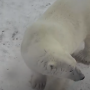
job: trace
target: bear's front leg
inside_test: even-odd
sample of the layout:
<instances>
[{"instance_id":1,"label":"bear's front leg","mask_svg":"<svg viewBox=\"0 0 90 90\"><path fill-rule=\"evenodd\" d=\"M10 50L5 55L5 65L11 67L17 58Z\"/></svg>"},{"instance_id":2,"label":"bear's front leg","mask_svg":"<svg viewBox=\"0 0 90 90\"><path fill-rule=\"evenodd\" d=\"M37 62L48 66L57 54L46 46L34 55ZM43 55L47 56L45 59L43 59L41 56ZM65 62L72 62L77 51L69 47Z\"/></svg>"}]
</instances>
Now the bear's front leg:
<instances>
[{"instance_id":1,"label":"bear's front leg","mask_svg":"<svg viewBox=\"0 0 90 90\"><path fill-rule=\"evenodd\" d=\"M68 90L70 84L70 80L64 78L60 78L52 77L51 76L47 78L47 81L46 86L44 90Z\"/></svg>"},{"instance_id":2,"label":"bear's front leg","mask_svg":"<svg viewBox=\"0 0 90 90\"><path fill-rule=\"evenodd\" d=\"M46 82L46 76L36 72L32 71L31 74L32 72L30 82L32 88L38 90L43 90L45 88Z\"/></svg>"}]
</instances>

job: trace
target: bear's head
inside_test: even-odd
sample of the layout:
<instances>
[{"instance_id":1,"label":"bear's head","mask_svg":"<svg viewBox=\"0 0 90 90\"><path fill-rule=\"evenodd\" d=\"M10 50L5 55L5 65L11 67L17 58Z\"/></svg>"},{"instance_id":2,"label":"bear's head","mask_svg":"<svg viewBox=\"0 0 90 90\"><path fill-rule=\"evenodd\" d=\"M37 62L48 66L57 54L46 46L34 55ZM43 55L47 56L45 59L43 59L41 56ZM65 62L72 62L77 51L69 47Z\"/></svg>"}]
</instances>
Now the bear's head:
<instances>
[{"instance_id":1,"label":"bear's head","mask_svg":"<svg viewBox=\"0 0 90 90\"><path fill-rule=\"evenodd\" d=\"M84 79L85 77L79 69L80 68L77 68L76 64L77 64L75 59L70 55L69 54L64 52L65 53L57 53L49 54L41 61L42 65L42 67L39 66L41 69L43 73L42 74L50 76L52 76L60 78L65 78L70 79L74 81L79 81Z\"/></svg>"}]
</instances>

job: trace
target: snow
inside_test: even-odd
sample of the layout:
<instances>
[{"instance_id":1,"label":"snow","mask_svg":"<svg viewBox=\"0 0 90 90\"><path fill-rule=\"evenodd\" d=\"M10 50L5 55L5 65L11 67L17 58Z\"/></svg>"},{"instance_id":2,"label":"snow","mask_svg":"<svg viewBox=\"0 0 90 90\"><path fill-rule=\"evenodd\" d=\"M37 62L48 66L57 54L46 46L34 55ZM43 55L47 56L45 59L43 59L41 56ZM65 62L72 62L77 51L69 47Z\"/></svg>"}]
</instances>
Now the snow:
<instances>
[{"instance_id":1,"label":"snow","mask_svg":"<svg viewBox=\"0 0 90 90\"><path fill-rule=\"evenodd\" d=\"M29 84L30 76L30 71L27 67L22 58L20 54L20 47L23 36L24 33L27 27L31 25L34 21L42 15L45 10L56 0L0 0L0 90L33 90L30 87L30 82ZM74 82L74 83L70 85L70 90L90 90L90 67L82 65L78 65L82 70L86 77L83 81L79 82Z\"/></svg>"}]
</instances>

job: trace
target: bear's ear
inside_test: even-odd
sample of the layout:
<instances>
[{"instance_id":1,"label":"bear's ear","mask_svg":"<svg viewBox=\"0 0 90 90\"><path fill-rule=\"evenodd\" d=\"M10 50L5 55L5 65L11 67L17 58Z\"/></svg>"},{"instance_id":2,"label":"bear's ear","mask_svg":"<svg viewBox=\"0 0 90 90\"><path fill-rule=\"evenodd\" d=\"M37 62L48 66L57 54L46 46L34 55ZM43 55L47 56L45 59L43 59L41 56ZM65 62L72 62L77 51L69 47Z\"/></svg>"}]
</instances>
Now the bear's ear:
<instances>
[{"instance_id":1,"label":"bear's ear","mask_svg":"<svg viewBox=\"0 0 90 90\"><path fill-rule=\"evenodd\" d=\"M53 61L49 61L47 67L49 70L52 70L56 68L57 66L57 62Z\"/></svg>"}]
</instances>

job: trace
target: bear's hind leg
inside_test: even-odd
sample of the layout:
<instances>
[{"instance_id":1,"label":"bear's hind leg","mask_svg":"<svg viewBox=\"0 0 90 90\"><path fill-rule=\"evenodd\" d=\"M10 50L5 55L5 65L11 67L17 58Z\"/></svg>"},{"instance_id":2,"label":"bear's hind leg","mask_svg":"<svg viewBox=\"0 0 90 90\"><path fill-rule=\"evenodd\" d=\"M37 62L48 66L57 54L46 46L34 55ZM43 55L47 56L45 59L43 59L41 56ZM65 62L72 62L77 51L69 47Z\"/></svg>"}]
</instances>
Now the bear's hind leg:
<instances>
[{"instance_id":1,"label":"bear's hind leg","mask_svg":"<svg viewBox=\"0 0 90 90\"><path fill-rule=\"evenodd\" d=\"M84 42L85 44L85 46L82 51L81 49L79 52L72 54L72 55L76 60L78 62L88 65L90 64L90 41L89 43L90 39L90 35L88 35Z\"/></svg>"}]
</instances>

